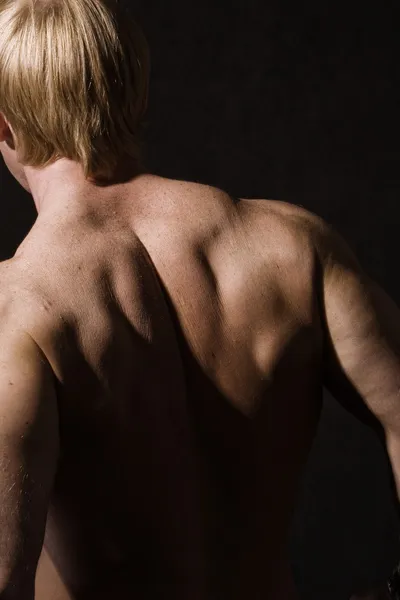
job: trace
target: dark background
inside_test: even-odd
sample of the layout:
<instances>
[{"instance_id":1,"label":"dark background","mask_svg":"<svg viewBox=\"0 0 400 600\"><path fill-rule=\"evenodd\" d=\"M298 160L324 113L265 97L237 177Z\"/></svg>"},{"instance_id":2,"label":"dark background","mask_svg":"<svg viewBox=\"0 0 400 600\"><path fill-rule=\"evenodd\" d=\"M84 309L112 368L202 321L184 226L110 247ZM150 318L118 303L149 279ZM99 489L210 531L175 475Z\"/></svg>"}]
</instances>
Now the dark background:
<instances>
[{"instance_id":1,"label":"dark background","mask_svg":"<svg viewBox=\"0 0 400 600\"><path fill-rule=\"evenodd\" d=\"M393 2L347 4L320 2L298 3L296 9L283 2L259 0L231 3L220 0L162 1L145 0L136 7L136 15L149 40L152 53L151 97L145 139L148 166L158 174L215 184L238 196L276 198L300 204L324 217L345 236L368 270L396 300L400 302L400 283L398 261L400 182L398 75L399 33ZM303 599L346 600L354 585L368 586L385 578L400 555L399 526L390 500L388 472L384 454L372 432L345 413L334 400L327 395L319 432L305 475L292 533L291 552L295 576ZM0 225L0 259L10 257L35 219L33 205L1 165L2 219Z\"/></svg>"}]
</instances>

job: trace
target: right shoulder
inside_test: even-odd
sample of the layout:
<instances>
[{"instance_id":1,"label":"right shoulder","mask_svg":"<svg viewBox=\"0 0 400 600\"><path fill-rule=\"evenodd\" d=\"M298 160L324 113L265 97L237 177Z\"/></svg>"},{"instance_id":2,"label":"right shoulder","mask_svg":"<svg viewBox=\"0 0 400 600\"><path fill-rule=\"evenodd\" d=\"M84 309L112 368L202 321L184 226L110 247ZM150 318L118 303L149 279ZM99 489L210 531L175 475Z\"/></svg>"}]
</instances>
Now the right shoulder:
<instances>
[{"instance_id":1,"label":"right shoulder","mask_svg":"<svg viewBox=\"0 0 400 600\"><path fill-rule=\"evenodd\" d=\"M254 204L258 213L259 226L265 233L266 229L274 233L273 239L282 249L287 248L291 253L294 249L298 252L310 252L319 264L328 268L332 261L339 260L353 263L357 261L347 243L333 226L316 214L300 206L277 200L243 200L247 203Z\"/></svg>"},{"instance_id":2,"label":"right shoulder","mask_svg":"<svg viewBox=\"0 0 400 600\"><path fill-rule=\"evenodd\" d=\"M302 207L282 201L266 199L241 199L238 208L241 223L245 226L247 235L256 240L260 251L282 268L293 266L296 269L307 261L310 268L315 261L318 239L329 226L320 218Z\"/></svg>"},{"instance_id":3,"label":"right shoulder","mask_svg":"<svg viewBox=\"0 0 400 600\"><path fill-rule=\"evenodd\" d=\"M342 271L352 272L356 272L358 276L362 276L362 268L357 258L350 245L335 228L321 217L300 207L290 207L289 204L288 213L296 224L296 228L300 233L300 237L310 245L318 268L325 280L330 279L339 266Z\"/></svg>"},{"instance_id":4,"label":"right shoulder","mask_svg":"<svg viewBox=\"0 0 400 600\"><path fill-rule=\"evenodd\" d=\"M323 309L323 298L336 294L338 289L343 294L351 284L352 279L362 280L363 275L357 259L346 242L333 227L322 218L299 206L275 200L243 200L241 211L248 228L248 236L253 235L252 247L267 263L267 270L272 276L283 297L294 307L302 305L307 309L312 306L320 314ZM346 279L347 286L343 287Z\"/></svg>"}]
</instances>

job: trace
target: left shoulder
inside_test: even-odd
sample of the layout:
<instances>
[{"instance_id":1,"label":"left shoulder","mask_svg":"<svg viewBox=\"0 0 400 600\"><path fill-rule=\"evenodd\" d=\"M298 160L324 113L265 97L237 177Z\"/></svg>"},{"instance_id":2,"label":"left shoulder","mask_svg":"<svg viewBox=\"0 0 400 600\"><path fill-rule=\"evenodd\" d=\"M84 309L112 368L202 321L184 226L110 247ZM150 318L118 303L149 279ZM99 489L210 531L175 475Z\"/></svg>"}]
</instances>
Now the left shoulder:
<instances>
[{"instance_id":1,"label":"left shoulder","mask_svg":"<svg viewBox=\"0 0 400 600\"><path fill-rule=\"evenodd\" d=\"M11 340L20 339L25 344L28 338L34 339L33 333L34 329L43 318L43 313L40 309L40 286L34 270L30 263L18 258L14 258L0 263L0 326L1 346L5 347Z\"/></svg>"},{"instance_id":2,"label":"left shoulder","mask_svg":"<svg viewBox=\"0 0 400 600\"><path fill-rule=\"evenodd\" d=\"M0 262L0 327L3 320L10 317L20 308L26 304L30 277L28 273L28 265L24 265L23 261L15 257L8 260Z\"/></svg>"},{"instance_id":3,"label":"left shoulder","mask_svg":"<svg viewBox=\"0 0 400 600\"><path fill-rule=\"evenodd\" d=\"M18 264L18 260L12 260L0 263L0 387L4 398L4 387L8 381L12 381L14 386L13 393L17 391L22 386L28 386L32 391L36 388L41 389L44 384L52 386L53 372L41 348L35 339L31 325L34 321L33 315L38 312L35 308L35 301L28 285L24 284L22 265ZM11 397L10 392L6 396Z\"/></svg>"},{"instance_id":4,"label":"left shoulder","mask_svg":"<svg viewBox=\"0 0 400 600\"><path fill-rule=\"evenodd\" d=\"M15 314L18 306L21 300L21 295L18 283L18 270L15 259L11 259L6 261L0 262L0 335L3 335L3 330L7 323L11 326L15 326Z\"/></svg>"}]
</instances>

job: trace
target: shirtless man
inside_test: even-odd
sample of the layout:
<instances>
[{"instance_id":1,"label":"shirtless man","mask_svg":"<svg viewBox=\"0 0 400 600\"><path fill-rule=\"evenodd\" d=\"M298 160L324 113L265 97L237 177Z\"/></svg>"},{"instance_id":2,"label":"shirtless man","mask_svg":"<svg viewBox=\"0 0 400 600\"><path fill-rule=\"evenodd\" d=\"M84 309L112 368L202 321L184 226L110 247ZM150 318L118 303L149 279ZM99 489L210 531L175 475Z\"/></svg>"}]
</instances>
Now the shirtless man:
<instances>
[{"instance_id":1,"label":"shirtless man","mask_svg":"<svg viewBox=\"0 0 400 600\"><path fill-rule=\"evenodd\" d=\"M0 0L0 149L11 172L32 195L38 212L37 221L13 258L0 266L0 600L33 600L45 600L68 598L75 600L293 600L297 597L288 559L288 534L302 472L318 426L324 383L348 409L384 435L400 491L399 309L365 274L342 239L320 219L299 208L277 201L237 200L215 188L152 176L140 163L136 135L146 104L149 67L145 41L118 3L95 0Z\"/></svg>"}]
</instances>

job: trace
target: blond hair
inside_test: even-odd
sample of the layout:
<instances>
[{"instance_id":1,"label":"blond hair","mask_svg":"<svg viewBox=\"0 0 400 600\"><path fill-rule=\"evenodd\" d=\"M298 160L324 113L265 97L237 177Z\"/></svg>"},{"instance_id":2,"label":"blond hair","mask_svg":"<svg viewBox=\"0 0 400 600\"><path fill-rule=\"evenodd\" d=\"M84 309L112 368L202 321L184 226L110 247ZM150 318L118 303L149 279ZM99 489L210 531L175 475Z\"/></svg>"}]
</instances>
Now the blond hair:
<instances>
[{"instance_id":1,"label":"blond hair","mask_svg":"<svg viewBox=\"0 0 400 600\"><path fill-rule=\"evenodd\" d=\"M118 0L0 0L0 109L15 134L18 159L25 165L42 168L60 158L67 158L81 163L86 177L110 178L120 159L139 160L138 132L147 102L149 67L148 49L144 36Z\"/></svg>"}]
</instances>

